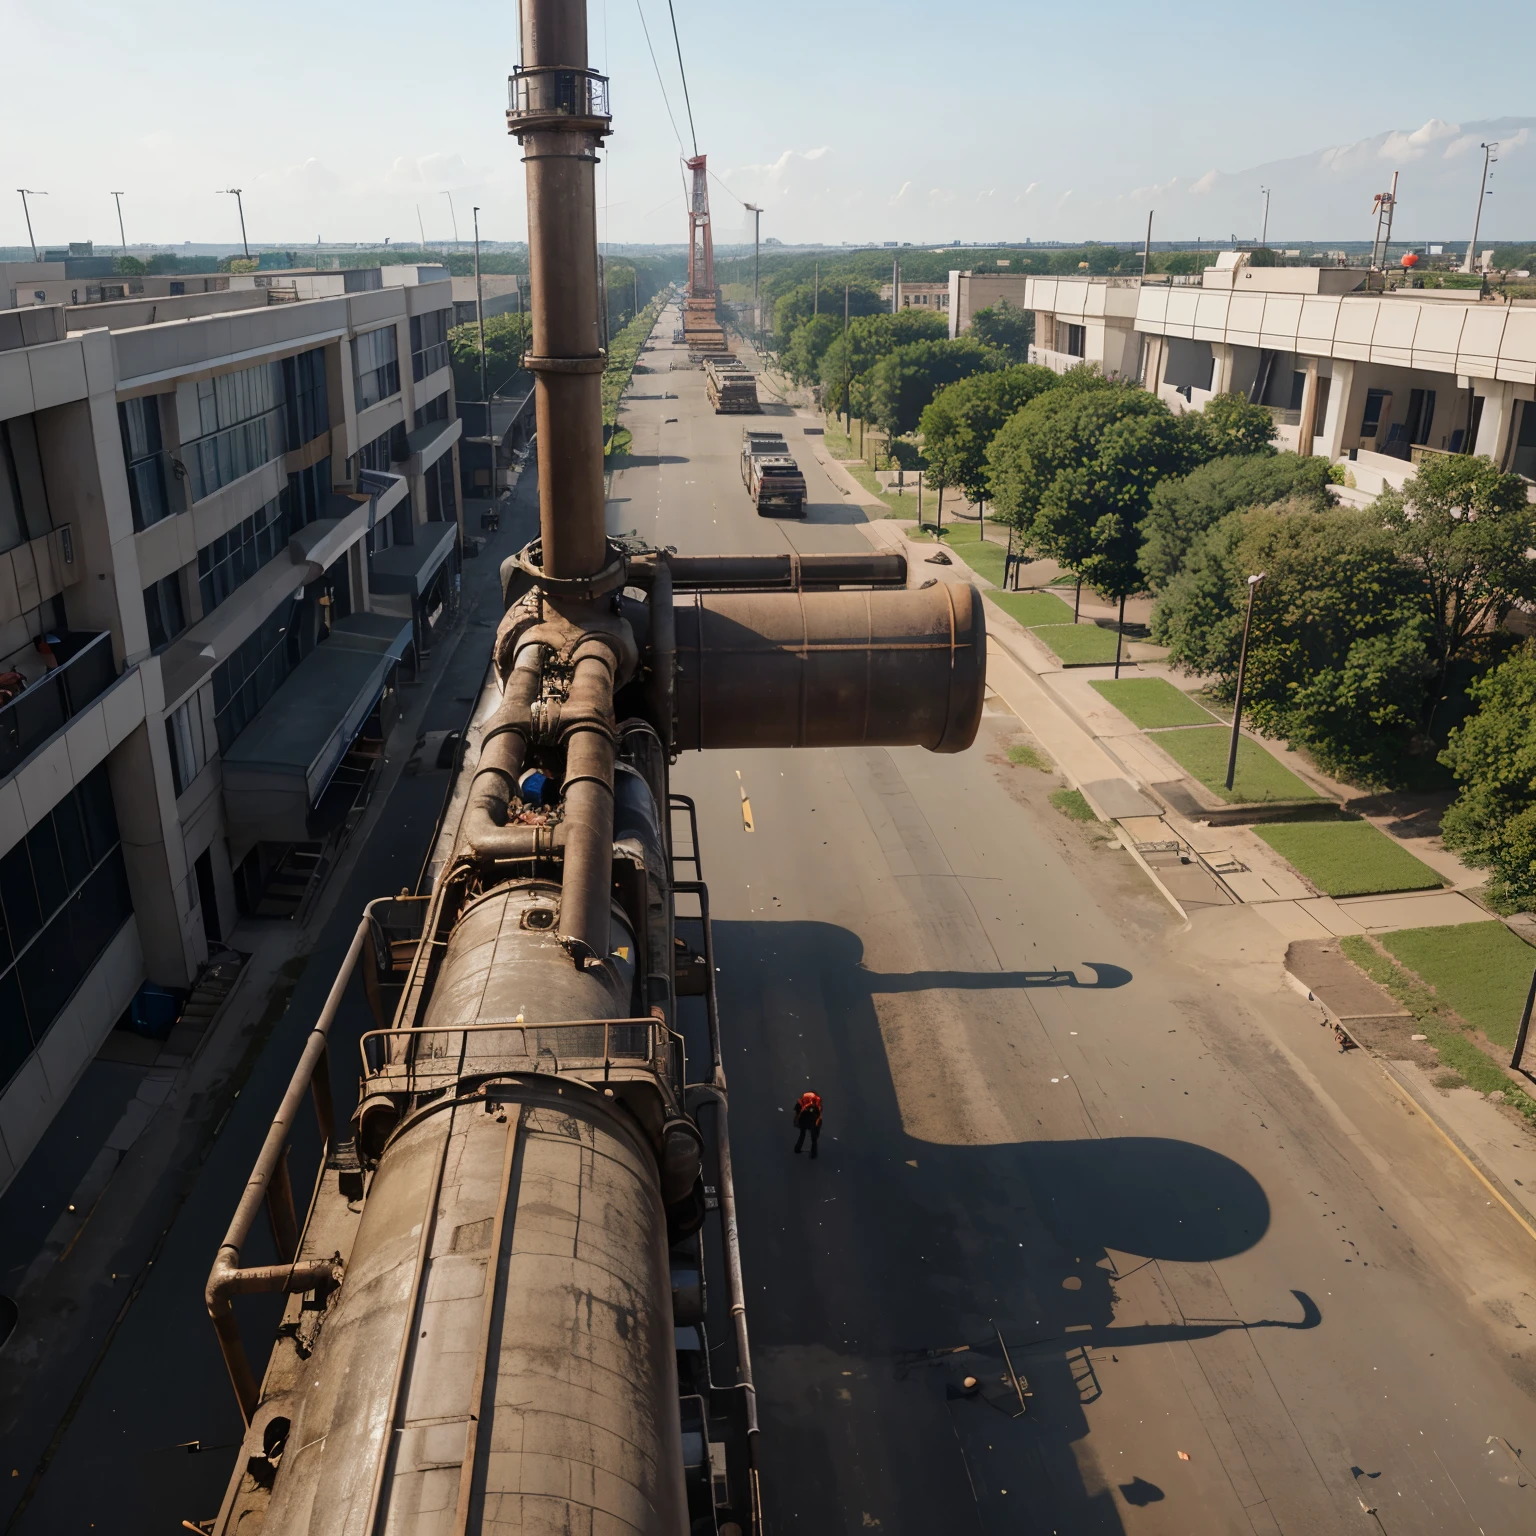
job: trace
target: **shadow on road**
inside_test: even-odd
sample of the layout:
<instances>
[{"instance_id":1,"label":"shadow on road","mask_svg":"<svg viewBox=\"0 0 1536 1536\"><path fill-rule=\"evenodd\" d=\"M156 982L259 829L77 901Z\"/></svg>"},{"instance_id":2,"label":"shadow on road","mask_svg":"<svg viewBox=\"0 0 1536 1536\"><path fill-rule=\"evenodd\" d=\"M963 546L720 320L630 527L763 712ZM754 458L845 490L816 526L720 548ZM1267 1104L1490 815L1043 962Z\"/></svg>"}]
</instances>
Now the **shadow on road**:
<instances>
[{"instance_id":1,"label":"shadow on road","mask_svg":"<svg viewBox=\"0 0 1536 1536\"><path fill-rule=\"evenodd\" d=\"M1172 1137L1138 1136L946 1145L907 1134L902 1107L943 1092L946 1078L936 1051L931 1093L923 1094L920 1045L905 1037L900 1101L875 1001L894 992L1019 993L1019 1039L1034 1020L1027 992L1036 987L1126 988L1134 979L1122 966L1087 962L1091 983L1071 971L886 974L865 970L859 937L833 924L718 921L714 930L743 1242L763 1428L764 1496L778 1529L932 1531L1121 1533L1129 1510L1193 1496L1126 1477L1143 1441L1094 1442L1085 1409L1125 1381L1108 1362L1148 1345L1178 1346L1259 1329L1308 1330L1321 1326L1319 1307L1305 1293L1280 1291L1262 1319L1236 1317L1210 1265L1254 1247L1271 1225L1267 1194L1248 1170L1214 1150ZM794 1158L787 1106L809 1085L826 1101L820 1160ZM1123 1284L1152 1264L1158 1274L1140 1277L1130 1317L1117 1323ZM1031 1394L1021 1417L1001 1345ZM1006 997L990 996L991 1016L1009 1030ZM1187 1529L1205 1528L1210 1515L1186 1504ZM915 1027L909 1001L901 1028Z\"/></svg>"}]
</instances>

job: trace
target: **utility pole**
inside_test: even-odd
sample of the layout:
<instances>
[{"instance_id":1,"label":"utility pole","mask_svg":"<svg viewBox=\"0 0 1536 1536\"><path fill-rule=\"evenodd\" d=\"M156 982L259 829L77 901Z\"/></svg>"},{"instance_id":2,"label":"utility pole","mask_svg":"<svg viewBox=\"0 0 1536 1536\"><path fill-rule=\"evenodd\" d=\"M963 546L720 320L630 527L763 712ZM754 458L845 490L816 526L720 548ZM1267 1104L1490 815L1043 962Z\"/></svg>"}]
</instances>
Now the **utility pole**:
<instances>
[{"instance_id":1,"label":"utility pole","mask_svg":"<svg viewBox=\"0 0 1536 1536\"><path fill-rule=\"evenodd\" d=\"M1118 681L1120 671L1123 641L1124 615L1126 600L1126 596L1122 594L1119 601L1119 615L1117 625L1117 642L1114 669L1114 677Z\"/></svg>"},{"instance_id":2,"label":"utility pole","mask_svg":"<svg viewBox=\"0 0 1536 1536\"><path fill-rule=\"evenodd\" d=\"M1271 191L1268 187L1261 186L1261 191L1264 201L1264 207L1260 241L1260 248L1267 248L1267 224L1269 215Z\"/></svg>"},{"instance_id":3,"label":"utility pole","mask_svg":"<svg viewBox=\"0 0 1536 1536\"><path fill-rule=\"evenodd\" d=\"M245 259L249 260L249 251L243 214L243 204L242 189L235 187L224 189L218 189L221 195L234 195L237 200L242 236L242 246Z\"/></svg>"},{"instance_id":4,"label":"utility pole","mask_svg":"<svg viewBox=\"0 0 1536 1536\"><path fill-rule=\"evenodd\" d=\"M492 483L490 488L494 497L495 485L495 459L494 434L492 426L490 396L487 383L487 361L484 322L480 259L480 243L478 229L478 204L473 209L475 279L476 289L476 312L480 361L480 377L482 398L485 403L486 430L492 461Z\"/></svg>"},{"instance_id":5,"label":"utility pole","mask_svg":"<svg viewBox=\"0 0 1536 1536\"><path fill-rule=\"evenodd\" d=\"M1141 276L1141 280L1144 285L1148 274L1153 217L1153 211L1149 209L1146 238L1143 255L1143 264Z\"/></svg>"},{"instance_id":6,"label":"utility pole","mask_svg":"<svg viewBox=\"0 0 1536 1536\"><path fill-rule=\"evenodd\" d=\"M899 279L900 275L899 258L893 258L892 267L892 297L891 312L894 316L898 311L900 297L899 288Z\"/></svg>"},{"instance_id":7,"label":"utility pole","mask_svg":"<svg viewBox=\"0 0 1536 1536\"><path fill-rule=\"evenodd\" d=\"M451 191L447 191L443 194L448 199L452 224L453 232L454 247L456 252L460 247L460 241L457 233L456 216L452 200Z\"/></svg>"},{"instance_id":8,"label":"utility pole","mask_svg":"<svg viewBox=\"0 0 1536 1536\"><path fill-rule=\"evenodd\" d=\"M126 241L121 210L121 191L115 191L110 194L115 198L120 230L120 252L126 255Z\"/></svg>"},{"instance_id":9,"label":"utility pole","mask_svg":"<svg viewBox=\"0 0 1536 1536\"><path fill-rule=\"evenodd\" d=\"M761 347L762 331L759 304L759 264L761 207L749 203L744 205L745 209L754 215L754 267L753 300L754 324L757 333L756 340L758 347Z\"/></svg>"},{"instance_id":10,"label":"utility pole","mask_svg":"<svg viewBox=\"0 0 1536 1536\"><path fill-rule=\"evenodd\" d=\"M1230 791L1233 787L1238 747L1242 704L1246 672L1247 653L1257 585L1265 578L1265 572L1247 577L1248 594L1244 626L1242 635L1234 704L1234 711L1225 786Z\"/></svg>"},{"instance_id":11,"label":"utility pole","mask_svg":"<svg viewBox=\"0 0 1536 1536\"><path fill-rule=\"evenodd\" d=\"M1494 152L1499 146L1498 141L1489 141L1479 145L1484 151L1484 162L1480 178L1479 192L1472 236L1467 249L1466 258L1462 269L1464 273L1471 273L1474 269L1475 252L1480 226L1480 221L1484 198L1491 194L1487 188L1491 165L1498 162Z\"/></svg>"},{"instance_id":12,"label":"utility pole","mask_svg":"<svg viewBox=\"0 0 1536 1536\"><path fill-rule=\"evenodd\" d=\"M425 241L424 226L419 203L415 204L418 217L418 224L421 248L424 254L427 247L427 242Z\"/></svg>"},{"instance_id":13,"label":"utility pole","mask_svg":"<svg viewBox=\"0 0 1536 1536\"><path fill-rule=\"evenodd\" d=\"M34 189L18 188L23 202L24 212L29 239L29 246L31 247L34 262L40 259L30 221L30 214L27 200L29 196L49 195L45 192Z\"/></svg>"}]
</instances>

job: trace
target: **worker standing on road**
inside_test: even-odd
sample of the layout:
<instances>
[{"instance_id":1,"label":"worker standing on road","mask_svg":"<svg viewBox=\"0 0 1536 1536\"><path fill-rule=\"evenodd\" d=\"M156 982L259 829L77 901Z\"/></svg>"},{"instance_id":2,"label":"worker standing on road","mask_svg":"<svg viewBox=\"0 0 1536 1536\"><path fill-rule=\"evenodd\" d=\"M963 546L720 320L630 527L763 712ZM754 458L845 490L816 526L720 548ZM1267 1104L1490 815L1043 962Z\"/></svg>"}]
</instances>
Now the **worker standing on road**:
<instances>
[{"instance_id":1,"label":"worker standing on road","mask_svg":"<svg viewBox=\"0 0 1536 1536\"><path fill-rule=\"evenodd\" d=\"M818 1145L822 1119L822 1101L820 1095L808 1089L800 1097L794 1107L794 1121L799 1133L794 1149L795 1154L801 1153L807 1132L811 1139L811 1158L818 1157Z\"/></svg>"}]
</instances>

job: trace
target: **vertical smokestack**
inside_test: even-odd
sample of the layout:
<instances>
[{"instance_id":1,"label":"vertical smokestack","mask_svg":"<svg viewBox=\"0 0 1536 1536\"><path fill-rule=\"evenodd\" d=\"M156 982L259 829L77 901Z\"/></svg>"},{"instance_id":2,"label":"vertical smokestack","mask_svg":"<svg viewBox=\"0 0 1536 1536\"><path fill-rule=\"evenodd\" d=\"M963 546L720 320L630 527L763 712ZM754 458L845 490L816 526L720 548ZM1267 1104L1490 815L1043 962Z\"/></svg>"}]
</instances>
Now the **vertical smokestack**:
<instances>
[{"instance_id":1,"label":"vertical smokestack","mask_svg":"<svg viewBox=\"0 0 1536 1536\"><path fill-rule=\"evenodd\" d=\"M535 374L542 564L547 576L566 579L594 576L606 563L601 404L602 353L599 328L594 175L598 148L610 129L606 79L588 70L586 0L521 0L522 64L510 82L508 126L522 144L527 172L532 348L526 364Z\"/></svg>"}]
</instances>

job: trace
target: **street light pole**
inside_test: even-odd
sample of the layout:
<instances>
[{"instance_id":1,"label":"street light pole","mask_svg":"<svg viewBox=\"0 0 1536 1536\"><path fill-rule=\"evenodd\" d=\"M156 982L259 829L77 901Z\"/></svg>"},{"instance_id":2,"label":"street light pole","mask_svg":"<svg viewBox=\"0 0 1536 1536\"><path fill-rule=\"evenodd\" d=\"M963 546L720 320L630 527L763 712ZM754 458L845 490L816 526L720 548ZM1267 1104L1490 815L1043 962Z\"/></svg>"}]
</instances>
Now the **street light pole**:
<instances>
[{"instance_id":1,"label":"street light pole","mask_svg":"<svg viewBox=\"0 0 1536 1536\"><path fill-rule=\"evenodd\" d=\"M1248 647L1257 585L1265 578L1265 572L1247 577L1248 593L1244 626L1242 635L1234 704L1234 711L1225 786L1229 791L1233 788L1238 747Z\"/></svg>"},{"instance_id":2,"label":"street light pole","mask_svg":"<svg viewBox=\"0 0 1536 1536\"><path fill-rule=\"evenodd\" d=\"M122 254L126 255L126 240L121 209L121 191L113 191L112 194L115 200L120 229L120 250Z\"/></svg>"},{"instance_id":3,"label":"street light pole","mask_svg":"<svg viewBox=\"0 0 1536 1536\"><path fill-rule=\"evenodd\" d=\"M478 204L473 209L477 328L480 359L480 377L482 397L485 404L487 439L493 439L490 398L487 386L487 366L480 261L480 245L478 229ZM494 449L492 449L493 459L493 478L492 489L494 492Z\"/></svg>"},{"instance_id":4,"label":"street light pole","mask_svg":"<svg viewBox=\"0 0 1536 1536\"><path fill-rule=\"evenodd\" d=\"M1473 269L1474 255L1479 233L1481 212L1485 196L1490 195L1487 190L1487 182L1491 164L1497 163L1494 152L1499 146L1497 140L1480 144L1484 151L1484 163L1480 179L1478 199L1472 235L1462 269L1464 273L1471 273Z\"/></svg>"},{"instance_id":5,"label":"street light pole","mask_svg":"<svg viewBox=\"0 0 1536 1536\"><path fill-rule=\"evenodd\" d=\"M451 191L446 191L444 194L449 202L452 225L455 250L459 249L460 244L457 232L456 217L452 200Z\"/></svg>"},{"instance_id":6,"label":"street light pole","mask_svg":"<svg viewBox=\"0 0 1536 1536\"><path fill-rule=\"evenodd\" d=\"M761 349L761 323L759 305L759 263L761 206L750 204L744 204L745 209L754 215L754 260L753 307L757 346Z\"/></svg>"},{"instance_id":7,"label":"street light pole","mask_svg":"<svg viewBox=\"0 0 1536 1536\"><path fill-rule=\"evenodd\" d=\"M1264 201L1264 207L1260 243L1261 248L1267 248L1267 226L1270 205L1271 189L1261 186L1261 191Z\"/></svg>"},{"instance_id":8,"label":"street light pole","mask_svg":"<svg viewBox=\"0 0 1536 1536\"><path fill-rule=\"evenodd\" d=\"M245 259L249 260L249 251L243 212L243 204L242 189L235 187L224 189L218 189L221 195L232 195L236 196L242 235L242 246Z\"/></svg>"},{"instance_id":9,"label":"street light pole","mask_svg":"<svg viewBox=\"0 0 1536 1536\"><path fill-rule=\"evenodd\" d=\"M18 188L23 202L25 220L28 231L29 240L34 262L40 259L30 221L30 214L27 200L29 196L49 195L45 192L34 189Z\"/></svg>"}]
</instances>

